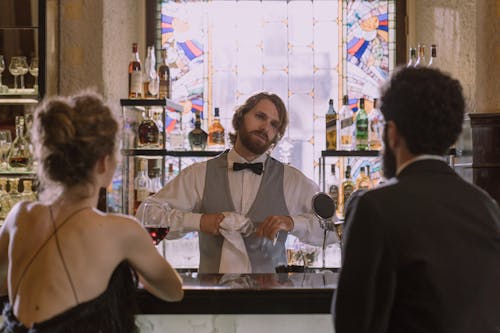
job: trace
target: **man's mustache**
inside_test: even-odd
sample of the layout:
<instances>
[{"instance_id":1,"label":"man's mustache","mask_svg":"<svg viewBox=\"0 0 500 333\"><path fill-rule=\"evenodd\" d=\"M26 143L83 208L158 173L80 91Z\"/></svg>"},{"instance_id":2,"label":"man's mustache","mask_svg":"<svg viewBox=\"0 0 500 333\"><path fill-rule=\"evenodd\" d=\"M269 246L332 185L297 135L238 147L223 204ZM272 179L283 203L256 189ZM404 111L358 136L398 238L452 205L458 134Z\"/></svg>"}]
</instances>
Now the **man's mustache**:
<instances>
[{"instance_id":1,"label":"man's mustache","mask_svg":"<svg viewBox=\"0 0 500 333\"><path fill-rule=\"evenodd\" d=\"M257 131L253 131L250 133L255 134L256 134L265 138L266 141L269 141L269 137L268 136L265 132L256 130Z\"/></svg>"}]
</instances>

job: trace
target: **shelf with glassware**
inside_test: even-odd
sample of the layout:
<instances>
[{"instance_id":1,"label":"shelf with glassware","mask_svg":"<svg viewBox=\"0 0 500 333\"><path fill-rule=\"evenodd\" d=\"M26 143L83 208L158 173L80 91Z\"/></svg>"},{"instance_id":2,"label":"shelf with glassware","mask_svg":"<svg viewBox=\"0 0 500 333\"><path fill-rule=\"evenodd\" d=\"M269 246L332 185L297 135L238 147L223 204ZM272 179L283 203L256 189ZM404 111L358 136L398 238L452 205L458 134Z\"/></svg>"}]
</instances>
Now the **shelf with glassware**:
<instances>
[{"instance_id":1,"label":"shelf with glassware","mask_svg":"<svg viewBox=\"0 0 500 333\"><path fill-rule=\"evenodd\" d=\"M203 136L204 131L196 132L197 125L186 134L182 127L182 113L185 107L168 99L121 99L123 119L123 141L121 152L123 157L121 171L121 185L118 180L115 188L121 188L120 209L114 209L126 214L133 214L144 197L155 193L188 164L197 160L215 156L222 153L221 149L211 150L206 147L207 138ZM203 146L196 144L204 142ZM193 134L198 136L193 138Z\"/></svg>"}]
</instances>

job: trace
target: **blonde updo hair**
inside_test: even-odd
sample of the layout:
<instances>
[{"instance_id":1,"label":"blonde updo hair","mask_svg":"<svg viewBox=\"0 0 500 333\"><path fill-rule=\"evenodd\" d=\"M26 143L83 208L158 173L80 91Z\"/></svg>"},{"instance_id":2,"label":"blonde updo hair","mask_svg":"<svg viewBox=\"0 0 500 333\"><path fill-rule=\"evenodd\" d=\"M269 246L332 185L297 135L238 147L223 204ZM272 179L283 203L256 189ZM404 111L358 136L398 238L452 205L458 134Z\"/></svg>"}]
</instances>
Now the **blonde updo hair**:
<instances>
[{"instance_id":1,"label":"blonde updo hair","mask_svg":"<svg viewBox=\"0 0 500 333\"><path fill-rule=\"evenodd\" d=\"M87 183L92 185L92 170L98 160L102 157L109 155L116 154L116 150L119 125L111 110L104 102L101 96L93 92L86 92L70 97L52 97L47 99L35 110L34 115L32 138L34 151L34 158L38 163L38 178L43 191L51 190L54 185L59 187L66 188Z\"/></svg>"}]
</instances>

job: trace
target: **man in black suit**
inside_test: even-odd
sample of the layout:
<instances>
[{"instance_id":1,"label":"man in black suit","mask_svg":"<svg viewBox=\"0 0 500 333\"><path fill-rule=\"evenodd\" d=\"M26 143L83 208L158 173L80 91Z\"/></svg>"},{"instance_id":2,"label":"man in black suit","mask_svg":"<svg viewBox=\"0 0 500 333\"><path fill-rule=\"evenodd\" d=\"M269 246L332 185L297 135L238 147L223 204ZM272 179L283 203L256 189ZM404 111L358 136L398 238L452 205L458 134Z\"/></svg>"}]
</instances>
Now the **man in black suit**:
<instances>
[{"instance_id":1,"label":"man in black suit","mask_svg":"<svg viewBox=\"0 0 500 333\"><path fill-rule=\"evenodd\" d=\"M384 172L389 181L381 187L366 192L353 201L348 212L343 255L343 265L332 308L336 333L426 332L453 333L487 333L500 332L500 210L497 203L484 191L465 181L448 166L442 157L456 140L460 132L464 115L464 100L460 83L438 70L426 68L405 68L395 73L383 93L381 110L386 120L384 135Z\"/></svg>"}]
</instances>

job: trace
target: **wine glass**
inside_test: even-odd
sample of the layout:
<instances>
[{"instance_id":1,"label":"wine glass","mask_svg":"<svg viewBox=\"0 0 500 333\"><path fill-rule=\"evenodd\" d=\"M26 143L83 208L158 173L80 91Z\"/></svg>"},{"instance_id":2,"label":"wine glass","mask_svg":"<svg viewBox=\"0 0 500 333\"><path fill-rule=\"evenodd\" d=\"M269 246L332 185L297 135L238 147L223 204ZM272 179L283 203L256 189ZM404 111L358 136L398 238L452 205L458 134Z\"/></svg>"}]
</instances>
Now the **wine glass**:
<instances>
[{"instance_id":1,"label":"wine glass","mask_svg":"<svg viewBox=\"0 0 500 333\"><path fill-rule=\"evenodd\" d=\"M168 204L166 203L161 203L150 200L146 200L148 201L143 202L142 209L142 214L140 214L140 220L145 229L147 230L151 237L154 245L158 245L167 235L169 233L171 224L170 224Z\"/></svg>"},{"instance_id":2,"label":"wine glass","mask_svg":"<svg viewBox=\"0 0 500 333\"><path fill-rule=\"evenodd\" d=\"M24 75L29 72L28 71L29 68L26 57L24 56L19 56L18 59L18 63L17 63L19 75L21 76L21 89L25 89L24 80Z\"/></svg>"},{"instance_id":3,"label":"wine glass","mask_svg":"<svg viewBox=\"0 0 500 333\"><path fill-rule=\"evenodd\" d=\"M4 86L2 83L2 74L5 68L5 63L3 55L0 55L0 93L6 93L8 90L7 86Z\"/></svg>"},{"instance_id":4,"label":"wine glass","mask_svg":"<svg viewBox=\"0 0 500 333\"><path fill-rule=\"evenodd\" d=\"M38 56L37 58L36 56L32 58L29 68L29 72L34 78L34 86L33 86L35 93L38 92L38 81L39 69L39 65Z\"/></svg>"},{"instance_id":5,"label":"wine glass","mask_svg":"<svg viewBox=\"0 0 500 333\"><path fill-rule=\"evenodd\" d=\"M10 130L0 130L0 169L3 170L7 170L8 166L6 158L6 156L11 146L12 141L11 134Z\"/></svg>"},{"instance_id":6,"label":"wine glass","mask_svg":"<svg viewBox=\"0 0 500 333\"><path fill-rule=\"evenodd\" d=\"M20 75L19 69L18 66L18 57L14 56L10 58L12 59L11 60L9 66L9 71L14 77L14 91L18 90L17 89L17 76Z\"/></svg>"}]
</instances>

